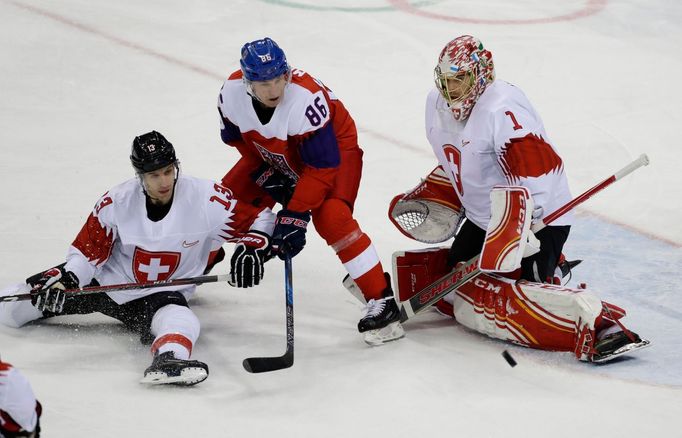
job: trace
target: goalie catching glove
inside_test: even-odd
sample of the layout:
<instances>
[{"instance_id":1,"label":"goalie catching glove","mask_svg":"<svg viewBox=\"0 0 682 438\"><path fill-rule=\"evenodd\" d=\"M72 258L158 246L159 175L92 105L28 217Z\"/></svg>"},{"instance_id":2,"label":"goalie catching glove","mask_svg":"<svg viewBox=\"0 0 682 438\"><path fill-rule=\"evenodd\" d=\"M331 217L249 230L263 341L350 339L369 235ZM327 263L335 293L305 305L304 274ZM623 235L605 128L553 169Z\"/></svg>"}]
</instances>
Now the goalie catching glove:
<instances>
[{"instance_id":1,"label":"goalie catching glove","mask_svg":"<svg viewBox=\"0 0 682 438\"><path fill-rule=\"evenodd\" d=\"M231 259L230 279L228 282L231 286L245 288L251 287L259 284L264 274L264 264L267 259L270 246L270 239L268 235L258 231L252 230L242 237L237 243Z\"/></svg>"},{"instance_id":2,"label":"goalie catching glove","mask_svg":"<svg viewBox=\"0 0 682 438\"><path fill-rule=\"evenodd\" d=\"M79 281L76 275L72 272L64 269L65 264L63 264L28 278L26 282L31 288L32 302L35 307L42 312L61 313L63 310L66 297L65 289L75 289L79 287Z\"/></svg>"},{"instance_id":3,"label":"goalie catching glove","mask_svg":"<svg viewBox=\"0 0 682 438\"><path fill-rule=\"evenodd\" d=\"M442 167L438 166L423 179L421 183L408 192L395 196L390 204L388 213L390 221L394 224L401 233L410 238L425 243L438 243L443 242L453 237L464 211L459 200L456 195L449 180Z\"/></svg>"}]
</instances>

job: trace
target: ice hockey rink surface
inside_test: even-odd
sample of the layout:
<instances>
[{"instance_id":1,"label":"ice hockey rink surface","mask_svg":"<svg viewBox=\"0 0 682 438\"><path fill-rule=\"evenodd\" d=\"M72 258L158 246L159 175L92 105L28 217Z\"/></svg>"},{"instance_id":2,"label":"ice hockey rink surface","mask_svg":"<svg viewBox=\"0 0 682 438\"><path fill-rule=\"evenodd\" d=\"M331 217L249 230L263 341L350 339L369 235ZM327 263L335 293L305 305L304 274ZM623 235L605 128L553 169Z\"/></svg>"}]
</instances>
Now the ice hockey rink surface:
<instances>
[{"instance_id":1,"label":"ice hockey rink surface","mask_svg":"<svg viewBox=\"0 0 682 438\"><path fill-rule=\"evenodd\" d=\"M679 417L682 410L682 186L679 129L682 124L682 26L682 3L670 0L627 0L411 1L405 0L81 1L0 0L0 288L60 262L96 200L109 188L134 175L127 156L132 138L155 128L175 144L184 173L219 180L238 156L220 141L216 101L223 79L238 67L239 48L246 42L269 35L284 49L291 64L324 81L344 103L356 121L366 161L355 217L373 240L386 268L395 250L420 248L392 227L385 214L391 197L416 185L437 163L424 134L424 100L432 86L433 68L443 45L460 34L476 34L493 53L498 77L521 87L541 114L550 138L563 155L573 195L579 194L645 152L652 162L580 206L565 251L568 257L583 259L568 285L584 282L604 299L627 309L626 326L653 342L651 347L602 367L578 362L571 354L530 350L487 338L430 312L406 324L406 338L377 348L367 347L355 329L362 307L340 284L345 272L330 248L312 231L305 250L294 259L295 365L287 370L256 375L245 372L241 363L245 357L281 355L285 347L283 263L269 261L262 286L242 291L221 283L201 286L190 304L202 322L202 333L192 356L209 364L210 378L193 388L145 387L137 383L151 359L148 349L114 320L102 316L60 317L16 329L0 327L0 355L26 374L45 409L42 422L45 437L359 437L363 436L566 437L598 435L607 437L682 436ZM506 348L519 364L512 369L500 355ZM228 271L225 261L213 273Z\"/></svg>"}]
</instances>

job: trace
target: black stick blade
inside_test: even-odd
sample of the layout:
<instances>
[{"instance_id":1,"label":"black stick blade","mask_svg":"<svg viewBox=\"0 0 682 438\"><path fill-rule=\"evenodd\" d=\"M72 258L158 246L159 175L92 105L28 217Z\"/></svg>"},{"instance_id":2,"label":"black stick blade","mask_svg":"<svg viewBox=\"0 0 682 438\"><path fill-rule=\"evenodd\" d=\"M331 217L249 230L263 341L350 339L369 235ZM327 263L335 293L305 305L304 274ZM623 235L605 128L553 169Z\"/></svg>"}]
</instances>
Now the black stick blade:
<instances>
[{"instance_id":1,"label":"black stick blade","mask_svg":"<svg viewBox=\"0 0 682 438\"><path fill-rule=\"evenodd\" d=\"M285 354L284 356L278 357L262 357L248 358L243 360L243 366L245 370L251 373L258 373L274 371L291 367L293 365L294 359L293 354Z\"/></svg>"}]
</instances>

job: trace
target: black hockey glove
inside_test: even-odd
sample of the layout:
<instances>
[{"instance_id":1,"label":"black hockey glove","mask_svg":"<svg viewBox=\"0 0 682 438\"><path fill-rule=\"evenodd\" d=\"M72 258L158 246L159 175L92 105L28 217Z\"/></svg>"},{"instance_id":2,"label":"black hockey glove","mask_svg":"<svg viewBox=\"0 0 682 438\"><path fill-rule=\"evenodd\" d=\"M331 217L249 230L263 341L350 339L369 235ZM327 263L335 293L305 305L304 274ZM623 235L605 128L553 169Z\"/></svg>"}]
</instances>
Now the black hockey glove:
<instances>
[{"instance_id":1,"label":"black hockey glove","mask_svg":"<svg viewBox=\"0 0 682 438\"><path fill-rule=\"evenodd\" d=\"M305 235L308 223L310 220L310 212L298 212L285 209L278 212L275 226L272 237L272 254L277 256L284 261L286 253L292 257L299 253L305 245L306 241Z\"/></svg>"},{"instance_id":2,"label":"black hockey glove","mask_svg":"<svg viewBox=\"0 0 682 438\"><path fill-rule=\"evenodd\" d=\"M227 282L232 286L246 288L258 285L264 274L264 266L269 249L269 245L270 241L269 236L264 233L252 230L242 237L237 243L231 259L230 280Z\"/></svg>"},{"instance_id":3,"label":"black hockey glove","mask_svg":"<svg viewBox=\"0 0 682 438\"><path fill-rule=\"evenodd\" d=\"M277 202L282 205L286 205L292 197L296 184L294 180L275 169L267 163L264 162L258 169L250 174L252 180Z\"/></svg>"},{"instance_id":4,"label":"black hockey glove","mask_svg":"<svg viewBox=\"0 0 682 438\"><path fill-rule=\"evenodd\" d=\"M79 280L73 272L64 270L64 264L63 264L28 278L26 281L31 288L32 298L32 303L38 310L57 314L62 312L66 298L65 289L73 289L79 287Z\"/></svg>"}]
</instances>

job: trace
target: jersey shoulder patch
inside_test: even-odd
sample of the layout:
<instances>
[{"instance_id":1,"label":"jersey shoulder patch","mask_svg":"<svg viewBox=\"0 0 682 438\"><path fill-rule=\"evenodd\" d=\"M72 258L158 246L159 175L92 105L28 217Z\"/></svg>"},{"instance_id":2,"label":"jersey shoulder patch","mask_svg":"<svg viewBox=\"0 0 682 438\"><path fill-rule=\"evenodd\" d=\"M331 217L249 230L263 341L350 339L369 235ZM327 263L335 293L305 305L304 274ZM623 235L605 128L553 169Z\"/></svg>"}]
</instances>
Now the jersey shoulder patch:
<instances>
[{"instance_id":1,"label":"jersey shoulder patch","mask_svg":"<svg viewBox=\"0 0 682 438\"><path fill-rule=\"evenodd\" d=\"M326 88L323 83L306 72L302 70L298 69L292 69L291 76L291 83L304 88L313 94Z\"/></svg>"},{"instance_id":2,"label":"jersey shoulder patch","mask_svg":"<svg viewBox=\"0 0 682 438\"><path fill-rule=\"evenodd\" d=\"M228 80L241 80L243 77L243 73L241 70L237 70L235 71L229 75Z\"/></svg>"}]
</instances>

